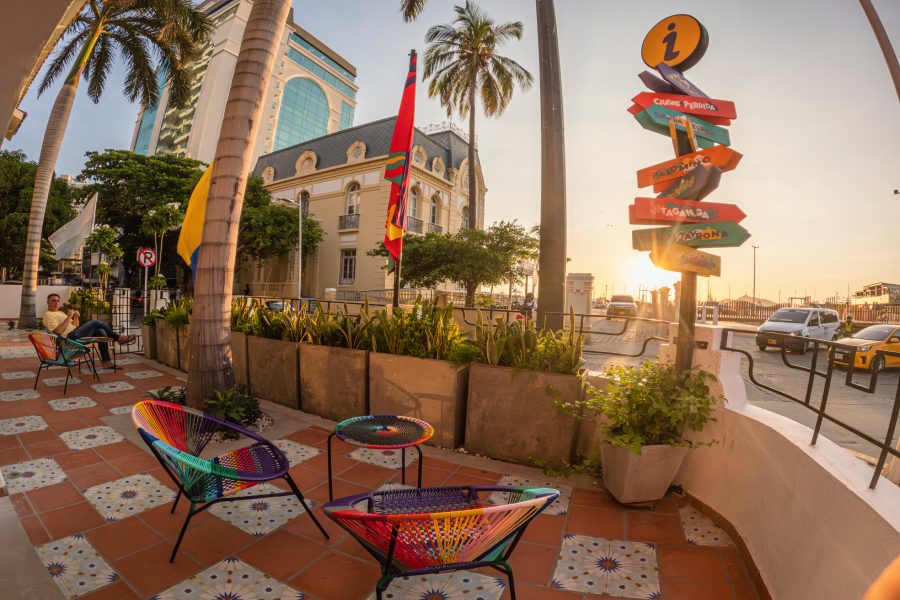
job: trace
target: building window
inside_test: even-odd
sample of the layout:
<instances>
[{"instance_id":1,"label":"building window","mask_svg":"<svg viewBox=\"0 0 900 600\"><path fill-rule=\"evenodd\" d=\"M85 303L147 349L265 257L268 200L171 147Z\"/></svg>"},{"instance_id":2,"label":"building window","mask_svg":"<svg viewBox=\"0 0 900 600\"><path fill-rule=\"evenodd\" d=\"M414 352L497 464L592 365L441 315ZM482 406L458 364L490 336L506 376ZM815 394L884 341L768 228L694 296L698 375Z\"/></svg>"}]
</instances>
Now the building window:
<instances>
[{"instance_id":1,"label":"building window","mask_svg":"<svg viewBox=\"0 0 900 600\"><path fill-rule=\"evenodd\" d=\"M350 285L354 283L355 279L356 255L356 249L341 249L341 262L339 283L342 285Z\"/></svg>"},{"instance_id":2,"label":"building window","mask_svg":"<svg viewBox=\"0 0 900 600\"><path fill-rule=\"evenodd\" d=\"M341 106L339 129L341 130L349 128L353 126L354 115L355 111L354 107L347 103L342 101Z\"/></svg>"},{"instance_id":3,"label":"building window","mask_svg":"<svg viewBox=\"0 0 900 600\"><path fill-rule=\"evenodd\" d=\"M469 210L468 206L463 206L461 213L461 227L469 227Z\"/></svg>"},{"instance_id":4,"label":"building window","mask_svg":"<svg viewBox=\"0 0 900 600\"><path fill-rule=\"evenodd\" d=\"M418 200L418 189L414 187L410 189L408 201L408 216L413 218L417 218Z\"/></svg>"},{"instance_id":5,"label":"building window","mask_svg":"<svg viewBox=\"0 0 900 600\"><path fill-rule=\"evenodd\" d=\"M320 65L294 48L288 47L288 56L290 59L327 84L333 87L352 100L355 100L355 92L352 87L342 81L336 76Z\"/></svg>"},{"instance_id":6,"label":"building window","mask_svg":"<svg viewBox=\"0 0 900 600\"><path fill-rule=\"evenodd\" d=\"M430 215L429 223L436 224L438 223L439 205L439 195L434 195L431 200Z\"/></svg>"},{"instance_id":7,"label":"building window","mask_svg":"<svg viewBox=\"0 0 900 600\"><path fill-rule=\"evenodd\" d=\"M359 183L354 182L350 184L347 190L346 197L346 214L348 215L359 214L360 195L361 195Z\"/></svg>"},{"instance_id":8,"label":"building window","mask_svg":"<svg viewBox=\"0 0 900 600\"><path fill-rule=\"evenodd\" d=\"M326 96L322 89L312 80L297 76L286 83L279 113L275 139L274 150L278 150L304 142L327 134L330 115L330 110Z\"/></svg>"}]
</instances>

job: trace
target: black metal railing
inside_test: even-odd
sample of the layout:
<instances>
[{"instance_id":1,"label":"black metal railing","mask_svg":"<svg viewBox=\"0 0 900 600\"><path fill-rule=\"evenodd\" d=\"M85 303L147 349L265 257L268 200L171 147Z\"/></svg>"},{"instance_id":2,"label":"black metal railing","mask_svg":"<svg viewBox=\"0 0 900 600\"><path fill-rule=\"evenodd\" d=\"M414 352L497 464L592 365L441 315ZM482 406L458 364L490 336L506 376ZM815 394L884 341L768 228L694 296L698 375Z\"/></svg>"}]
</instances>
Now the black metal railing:
<instances>
[{"instance_id":1,"label":"black metal railing","mask_svg":"<svg viewBox=\"0 0 900 600\"><path fill-rule=\"evenodd\" d=\"M407 231L415 233L422 234L424 224L423 220L412 216L407 216Z\"/></svg>"},{"instance_id":2,"label":"black metal railing","mask_svg":"<svg viewBox=\"0 0 900 600\"><path fill-rule=\"evenodd\" d=\"M595 349L585 346L583 353L633 358L643 356L647 351L649 344L654 341L664 342L668 341L668 329L671 323L667 320L644 317L610 316L594 314L577 314L548 312L543 315L545 325L549 318L563 316L563 327L569 327L573 316L577 325L574 330L585 335L604 337L608 342L613 338L623 337L629 334L630 327L635 337L634 343L640 338L641 346L640 351L633 353ZM607 324L616 324L611 331L603 326Z\"/></svg>"},{"instance_id":3,"label":"black metal railing","mask_svg":"<svg viewBox=\"0 0 900 600\"><path fill-rule=\"evenodd\" d=\"M359 221L360 215L358 213L354 214L340 215L338 229L341 230L348 230L359 229Z\"/></svg>"},{"instance_id":4,"label":"black metal railing","mask_svg":"<svg viewBox=\"0 0 900 600\"><path fill-rule=\"evenodd\" d=\"M442 233L443 229L442 226L435 223L428 223L428 232L431 233Z\"/></svg>"},{"instance_id":5,"label":"black metal railing","mask_svg":"<svg viewBox=\"0 0 900 600\"><path fill-rule=\"evenodd\" d=\"M805 407L817 415L811 445L815 445L824 422L827 421L849 432L876 447L880 451L874 475L868 487L874 489L884 468L888 455L900 458L900 452L892 445L897 419L900 412L900 380L897 386L890 419L884 439L877 439L827 412L827 402L834 378L835 362L835 353L838 349L848 356L844 386L870 394L876 391L880 370L870 370L869 383L864 385L853 381L857 349L853 346L830 341L803 339L803 343L813 345L810 367L791 363L788 359L789 348L798 338L789 334L766 332L766 336L778 340L781 351L782 362L789 368L808 373L805 395L802 399L758 380L754 371L754 359L750 352L732 346L733 338L737 336L756 336L757 332L740 329L726 328L722 330L721 350L739 353L748 359L748 375L751 382L758 387ZM813 389L818 377L823 381L821 400L817 408L812 401ZM900 357L900 352L877 350L876 357ZM821 371L818 367L823 354L825 371Z\"/></svg>"}]
</instances>

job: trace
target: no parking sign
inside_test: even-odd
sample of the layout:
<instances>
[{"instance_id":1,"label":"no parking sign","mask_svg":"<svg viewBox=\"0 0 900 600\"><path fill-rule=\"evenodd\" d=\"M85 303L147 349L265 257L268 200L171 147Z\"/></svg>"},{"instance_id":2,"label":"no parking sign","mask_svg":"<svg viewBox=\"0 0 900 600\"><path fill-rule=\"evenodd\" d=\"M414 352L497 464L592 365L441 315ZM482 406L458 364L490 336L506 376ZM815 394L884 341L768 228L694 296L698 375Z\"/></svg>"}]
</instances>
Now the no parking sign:
<instances>
[{"instance_id":1,"label":"no parking sign","mask_svg":"<svg viewBox=\"0 0 900 600\"><path fill-rule=\"evenodd\" d=\"M141 248L137 254L137 260L140 265L146 269L151 267L156 264L156 253L153 249L149 248Z\"/></svg>"}]
</instances>

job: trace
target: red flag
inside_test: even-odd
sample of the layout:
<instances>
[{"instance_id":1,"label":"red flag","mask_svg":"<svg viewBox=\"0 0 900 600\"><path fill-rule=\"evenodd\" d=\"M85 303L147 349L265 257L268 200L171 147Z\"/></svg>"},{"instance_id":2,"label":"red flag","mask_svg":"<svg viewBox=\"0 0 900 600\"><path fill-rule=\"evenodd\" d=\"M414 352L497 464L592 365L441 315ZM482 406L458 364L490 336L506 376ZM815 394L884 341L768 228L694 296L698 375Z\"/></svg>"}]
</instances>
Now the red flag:
<instances>
[{"instance_id":1,"label":"red flag","mask_svg":"<svg viewBox=\"0 0 900 600\"><path fill-rule=\"evenodd\" d=\"M384 178L392 182L387 211L386 228L384 244L389 253L389 272L393 271L400 258L402 251L403 232L406 227L410 156L413 140L415 100L416 66L417 60L415 49L410 53L410 65L390 146Z\"/></svg>"}]
</instances>

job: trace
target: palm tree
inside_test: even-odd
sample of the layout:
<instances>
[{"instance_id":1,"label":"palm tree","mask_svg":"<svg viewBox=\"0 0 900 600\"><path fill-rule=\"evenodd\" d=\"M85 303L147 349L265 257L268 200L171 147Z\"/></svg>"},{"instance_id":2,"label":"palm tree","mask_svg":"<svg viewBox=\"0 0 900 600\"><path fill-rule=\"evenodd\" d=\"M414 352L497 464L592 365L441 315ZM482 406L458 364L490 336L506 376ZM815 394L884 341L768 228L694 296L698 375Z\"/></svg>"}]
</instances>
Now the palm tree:
<instances>
[{"instance_id":1,"label":"palm tree","mask_svg":"<svg viewBox=\"0 0 900 600\"><path fill-rule=\"evenodd\" d=\"M185 67L197 48L207 40L212 26L207 16L193 9L191 0L90 0L84 11L73 21L66 32L64 42L52 60L39 88L39 93L44 93L65 72L65 79L53 105L43 140L32 198L23 272L23 285L18 326L22 328L31 327L35 324L35 299L42 228L49 191L56 163L78 87L82 78L87 79L88 95L95 103L99 102L116 55L120 54L126 65L125 94L130 101L140 100L145 108L158 100L157 69L163 69L170 84L169 102L176 106L184 105L189 98L190 84Z\"/></svg>"},{"instance_id":2,"label":"palm tree","mask_svg":"<svg viewBox=\"0 0 900 600\"><path fill-rule=\"evenodd\" d=\"M523 26L520 21L498 25L479 7L467 0L465 6L454 6L457 16L452 24L437 25L428 29L425 40L430 44L426 50L424 62L424 78L432 77L428 89L429 97L438 97L450 117L454 112L469 119L468 169L469 228L477 227L477 192L475 161L475 113L476 95L480 96L481 104L485 116L501 115L509 104L516 84L523 90L529 89L533 81L531 74L515 61L495 53L500 46L510 39L521 39Z\"/></svg>"},{"instance_id":3,"label":"palm tree","mask_svg":"<svg viewBox=\"0 0 900 600\"><path fill-rule=\"evenodd\" d=\"M264 101L291 4L290 0L255 0L249 16L237 60L214 159L195 283L191 336L191 358L187 399L189 405L198 406L204 399L213 397L214 391L230 389L234 386L230 341L230 321L232 293L240 219L247 181Z\"/></svg>"},{"instance_id":4,"label":"palm tree","mask_svg":"<svg viewBox=\"0 0 900 600\"><path fill-rule=\"evenodd\" d=\"M564 137L561 74L559 63L557 30L553 0L535 0L537 17L537 29L540 75L542 157L541 162L541 247L539 263L540 278L539 289L540 304L538 322L554 329L561 328L564 309L564 284L566 265L566 207ZM401 12L405 22L415 20L428 0L401 0ZM553 313L549 318L542 318L545 313Z\"/></svg>"}]
</instances>

